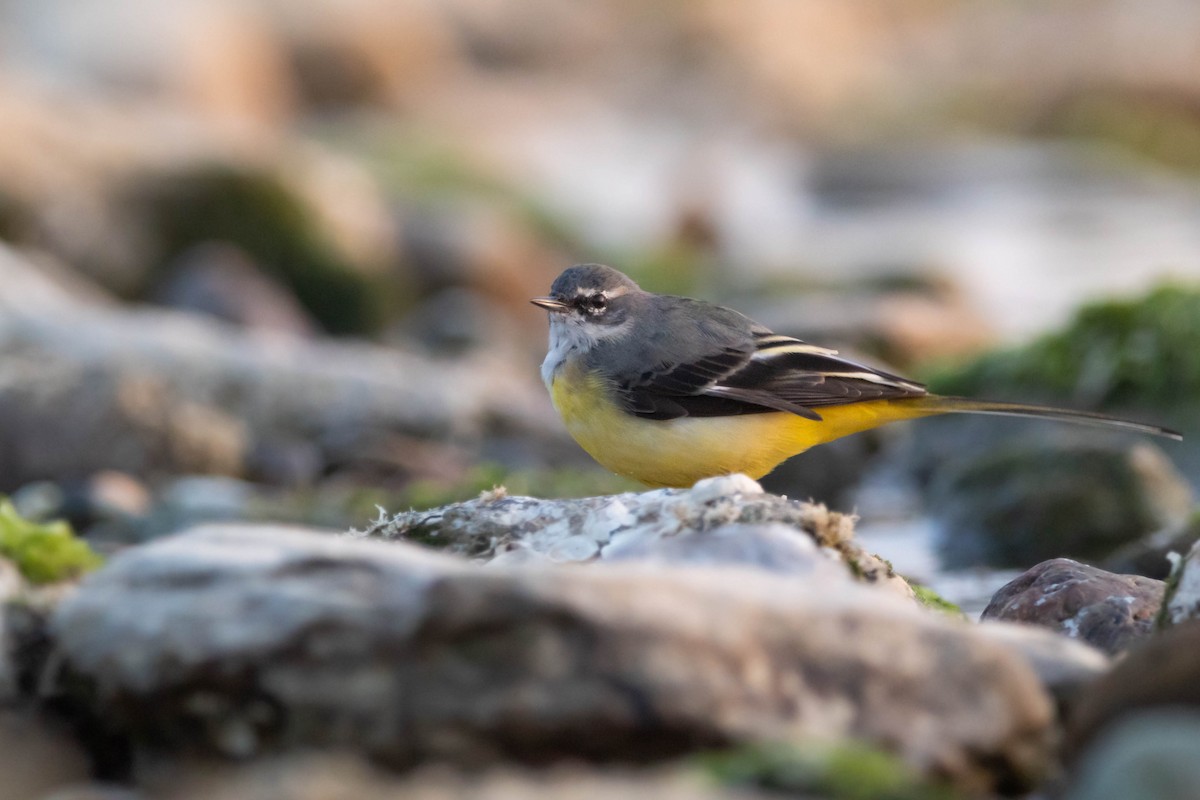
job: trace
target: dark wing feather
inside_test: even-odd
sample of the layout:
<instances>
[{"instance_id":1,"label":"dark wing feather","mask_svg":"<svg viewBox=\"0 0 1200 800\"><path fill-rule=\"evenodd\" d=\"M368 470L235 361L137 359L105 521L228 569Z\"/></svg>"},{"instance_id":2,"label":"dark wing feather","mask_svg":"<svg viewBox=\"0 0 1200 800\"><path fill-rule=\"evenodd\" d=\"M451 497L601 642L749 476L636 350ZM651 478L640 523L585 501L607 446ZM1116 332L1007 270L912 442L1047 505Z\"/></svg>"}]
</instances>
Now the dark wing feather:
<instances>
[{"instance_id":1,"label":"dark wing feather","mask_svg":"<svg viewBox=\"0 0 1200 800\"><path fill-rule=\"evenodd\" d=\"M721 385L736 389L752 389L800 406L812 408L872 400L921 396L927 393L923 385L837 356L831 351L818 351L817 347L808 352L788 351L782 348L764 349L741 369L725 378ZM796 339L793 347L810 347Z\"/></svg>"},{"instance_id":2,"label":"dark wing feather","mask_svg":"<svg viewBox=\"0 0 1200 800\"><path fill-rule=\"evenodd\" d=\"M800 405L759 392L718 390L724 379L744 368L749 362L754 350L750 347L725 346L719 351L710 353L691 362L663 365L657 370L644 371L635 379L622 382L618 388L628 410L636 415L651 419L672 419L685 416L704 417L723 416L779 410L819 419L817 415Z\"/></svg>"},{"instance_id":3,"label":"dark wing feather","mask_svg":"<svg viewBox=\"0 0 1200 800\"><path fill-rule=\"evenodd\" d=\"M926 393L923 386L839 357L834 352L777 334L728 309L705 304L701 314L693 302L674 298L656 298L669 303L653 310L664 318L657 329L673 331L669 344L661 340L624 342L620 352L628 368L615 370L614 385L627 411L647 419L667 420L686 416L705 417L784 411L818 421L822 418L813 408L866 400L918 396ZM611 364L612 351L596 362Z\"/></svg>"}]
</instances>

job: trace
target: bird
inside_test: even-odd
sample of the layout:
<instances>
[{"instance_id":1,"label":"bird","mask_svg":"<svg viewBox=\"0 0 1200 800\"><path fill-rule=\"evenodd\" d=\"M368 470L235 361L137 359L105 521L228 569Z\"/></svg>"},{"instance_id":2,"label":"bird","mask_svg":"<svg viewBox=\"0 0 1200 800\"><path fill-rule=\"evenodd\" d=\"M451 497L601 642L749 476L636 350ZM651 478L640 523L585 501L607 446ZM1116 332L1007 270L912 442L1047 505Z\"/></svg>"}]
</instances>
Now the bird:
<instances>
[{"instance_id":1,"label":"bird","mask_svg":"<svg viewBox=\"0 0 1200 800\"><path fill-rule=\"evenodd\" d=\"M693 298L647 292L622 272L602 264L580 264L567 268L553 282L549 295L530 299L549 314L549 347L540 371L555 407L574 440L606 469L651 487L689 487L704 478L740 472L758 480L783 461L817 445L893 422L949 413L980 413L1045 418L1111 427L1182 440L1178 431L1091 412L937 395L922 384L840 356L837 351L778 333L732 309Z\"/></svg>"}]
</instances>

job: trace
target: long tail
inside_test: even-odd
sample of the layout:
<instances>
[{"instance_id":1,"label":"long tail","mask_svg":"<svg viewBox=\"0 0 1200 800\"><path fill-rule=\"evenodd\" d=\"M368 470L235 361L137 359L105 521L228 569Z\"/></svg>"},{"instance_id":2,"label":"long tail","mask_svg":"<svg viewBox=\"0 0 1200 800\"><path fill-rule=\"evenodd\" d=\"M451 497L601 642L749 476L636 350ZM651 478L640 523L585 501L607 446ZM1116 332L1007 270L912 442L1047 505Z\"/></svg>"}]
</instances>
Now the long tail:
<instances>
[{"instance_id":1,"label":"long tail","mask_svg":"<svg viewBox=\"0 0 1200 800\"><path fill-rule=\"evenodd\" d=\"M927 395L898 402L913 405L931 414L952 413L975 413L1051 419L1089 425L1118 428L1183 441L1182 433L1160 426L1132 421L1097 413L1026 404L976 400L949 396Z\"/></svg>"}]
</instances>

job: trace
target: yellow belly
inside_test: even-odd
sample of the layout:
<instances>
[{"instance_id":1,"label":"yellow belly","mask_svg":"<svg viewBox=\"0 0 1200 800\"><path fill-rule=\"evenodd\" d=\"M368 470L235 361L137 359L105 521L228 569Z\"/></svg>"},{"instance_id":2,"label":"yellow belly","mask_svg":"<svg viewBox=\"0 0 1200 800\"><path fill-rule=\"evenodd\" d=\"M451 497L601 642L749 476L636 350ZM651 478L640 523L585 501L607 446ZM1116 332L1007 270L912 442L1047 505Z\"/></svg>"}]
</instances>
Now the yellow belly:
<instances>
[{"instance_id":1,"label":"yellow belly","mask_svg":"<svg viewBox=\"0 0 1200 800\"><path fill-rule=\"evenodd\" d=\"M614 472L654 487L688 487L704 477L740 472L757 479L774 469L780 462L811 447L896 420L928 415L929 411L903 401L869 401L817 409L824 419L816 422L784 411L723 417L686 417L670 420L648 420L626 413L613 401L610 387L594 376L584 376L578 368L566 367L557 374L550 388L552 399L572 437L598 462Z\"/></svg>"}]
</instances>

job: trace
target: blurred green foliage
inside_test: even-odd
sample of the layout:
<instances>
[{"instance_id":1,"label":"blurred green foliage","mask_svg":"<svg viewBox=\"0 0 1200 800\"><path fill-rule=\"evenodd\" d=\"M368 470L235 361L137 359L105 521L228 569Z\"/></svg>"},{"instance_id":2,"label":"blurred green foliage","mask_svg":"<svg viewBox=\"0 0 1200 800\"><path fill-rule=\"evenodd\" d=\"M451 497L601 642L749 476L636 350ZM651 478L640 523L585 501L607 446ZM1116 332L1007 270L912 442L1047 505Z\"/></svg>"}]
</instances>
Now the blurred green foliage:
<instances>
[{"instance_id":1,"label":"blurred green foliage","mask_svg":"<svg viewBox=\"0 0 1200 800\"><path fill-rule=\"evenodd\" d=\"M359 267L346 261L321 234L321 226L306 205L279 177L264 171L213 164L194 167L174 174L155 177L141 189L141 199L160 243L160 265L189 247L209 240L233 243L250 255L262 268L291 288L302 305L332 334L367 334L380 330L395 303L394 290L386 277L367 274Z\"/></svg>"},{"instance_id":2,"label":"blurred green foliage","mask_svg":"<svg viewBox=\"0 0 1200 800\"><path fill-rule=\"evenodd\" d=\"M701 770L723 785L750 787L804 796L816 795L831 800L951 800L959 795L946 787L924 780L897 757L864 743L844 742L839 744L817 743L806 745L779 743L754 744L698 757L696 761Z\"/></svg>"},{"instance_id":3,"label":"blurred green foliage","mask_svg":"<svg viewBox=\"0 0 1200 800\"><path fill-rule=\"evenodd\" d=\"M503 486L509 494L547 498L583 497L632 491L644 491L644 487L629 480L598 469L565 467L509 470L499 464L486 462L472 468L462 480L452 483L428 480L414 482L405 488L398 500L394 496L387 505L404 508L426 509L471 499L486 491Z\"/></svg>"},{"instance_id":4,"label":"blurred green foliage","mask_svg":"<svg viewBox=\"0 0 1200 800\"><path fill-rule=\"evenodd\" d=\"M1027 400L1031 396L1070 400L1073 404L1094 408L1153 407L1168 409L1192 409L1200 399L1200 288L1167 284L1138 299L1105 301L1084 306L1063 330L1048 334L1023 347L991 352L964 366L936 369L925 377L932 390L945 394L1001 397L1007 394Z\"/></svg>"},{"instance_id":5,"label":"blurred green foliage","mask_svg":"<svg viewBox=\"0 0 1200 800\"><path fill-rule=\"evenodd\" d=\"M70 578L99 567L104 561L86 542L75 537L67 522L35 523L20 516L10 501L0 499L0 556L12 560L26 579L34 583L48 583Z\"/></svg>"}]
</instances>

